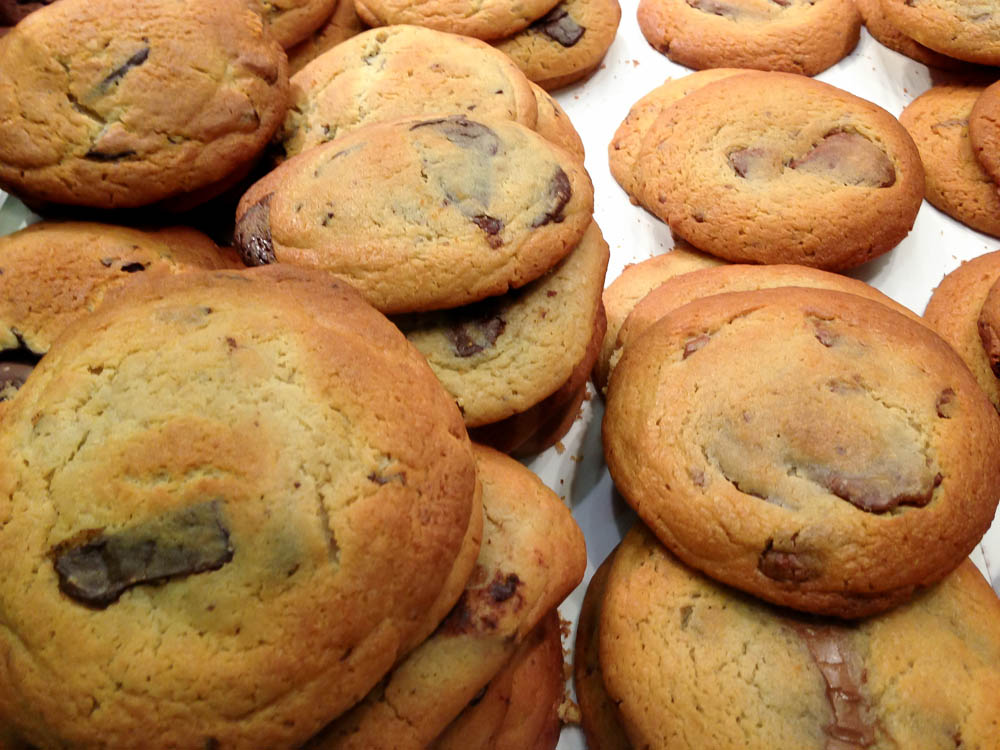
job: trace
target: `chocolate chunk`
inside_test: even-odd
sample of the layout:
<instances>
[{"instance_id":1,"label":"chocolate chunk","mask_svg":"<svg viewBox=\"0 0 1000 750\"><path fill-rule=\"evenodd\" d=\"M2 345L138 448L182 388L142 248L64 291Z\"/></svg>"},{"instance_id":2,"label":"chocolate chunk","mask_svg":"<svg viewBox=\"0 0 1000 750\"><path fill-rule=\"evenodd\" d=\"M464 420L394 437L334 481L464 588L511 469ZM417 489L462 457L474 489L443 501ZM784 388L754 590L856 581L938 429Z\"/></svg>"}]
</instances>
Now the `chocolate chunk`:
<instances>
[{"instance_id":1,"label":"chocolate chunk","mask_svg":"<svg viewBox=\"0 0 1000 750\"><path fill-rule=\"evenodd\" d=\"M977 322L978 331L981 343L988 360L991 369L995 377L1000 378L1000 336L994 327L991 320L986 316L980 316Z\"/></svg>"},{"instance_id":2,"label":"chocolate chunk","mask_svg":"<svg viewBox=\"0 0 1000 750\"><path fill-rule=\"evenodd\" d=\"M439 626L436 632L441 635L454 635L474 633L490 633L497 629L504 614L520 611L524 603L523 597L518 590L520 581L516 574L506 574L498 570L491 581L483 587L471 586L465 589L456 604ZM471 580L476 580L475 572ZM476 572L483 572L480 567Z\"/></svg>"},{"instance_id":3,"label":"chocolate chunk","mask_svg":"<svg viewBox=\"0 0 1000 750\"><path fill-rule=\"evenodd\" d=\"M694 9L720 16L737 17L741 15L741 10L737 7L719 0L686 0L688 5Z\"/></svg>"},{"instance_id":4,"label":"chocolate chunk","mask_svg":"<svg viewBox=\"0 0 1000 750\"><path fill-rule=\"evenodd\" d=\"M139 262L132 262L121 266L120 270L126 273L133 273L137 272L144 271L146 267L143 263Z\"/></svg>"},{"instance_id":5,"label":"chocolate chunk","mask_svg":"<svg viewBox=\"0 0 1000 750\"><path fill-rule=\"evenodd\" d=\"M397 482L403 485L406 485L406 477L405 473L399 472L387 475L383 475L373 471L366 477L371 481L380 485L384 485L393 482Z\"/></svg>"},{"instance_id":6,"label":"chocolate chunk","mask_svg":"<svg viewBox=\"0 0 1000 750\"><path fill-rule=\"evenodd\" d=\"M269 222L269 206L274 193L269 193L245 212L236 223L233 238L233 242L244 263L249 266L255 266L264 265L276 262Z\"/></svg>"},{"instance_id":7,"label":"chocolate chunk","mask_svg":"<svg viewBox=\"0 0 1000 750\"><path fill-rule=\"evenodd\" d=\"M495 249L499 247L503 244L500 234L504 228L504 222L499 219L483 214L472 216L472 221L487 234L488 243Z\"/></svg>"},{"instance_id":8,"label":"chocolate chunk","mask_svg":"<svg viewBox=\"0 0 1000 750\"><path fill-rule=\"evenodd\" d=\"M170 579L218 569L233 559L234 550L222 514L222 501L213 500L170 512L110 533L98 528L84 531L57 545L50 552L59 580L60 590L75 601L97 608L105 608L117 600L125 590L138 585L162 583Z\"/></svg>"},{"instance_id":9,"label":"chocolate chunk","mask_svg":"<svg viewBox=\"0 0 1000 750\"><path fill-rule=\"evenodd\" d=\"M769 579L781 582L802 583L816 577L817 573L810 561L804 554L790 551L777 550L773 548L773 540L768 540L767 546L760 556L758 562L758 570Z\"/></svg>"},{"instance_id":10,"label":"chocolate chunk","mask_svg":"<svg viewBox=\"0 0 1000 750\"><path fill-rule=\"evenodd\" d=\"M498 135L490 128L480 123L469 120L463 115L457 115L446 118L424 121L411 126L411 131L426 127L432 127L438 130L452 143L462 148L475 150L489 156L495 156L500 150L501 145Z\"/></svg>"},{"instance_id":11,"label":"chocolate chunk","mask_svg":"<svg viewBox=\"0 0 1000 750\"><path fill-rule=\"evenodd\" d=\"M845 185L872 187L888 187L894 185L896 178L894 166L884 150L861 134L838 131L827 135L804 156L789 163L790 168L804 172L829 177Z\"/></svg>"},{"instance_id":12,"label":"chocolate chunk","mask_svg":"<svg viewBox=\"0 0 1000 750\"><path fill-rule=\"evenodd\" d=\"M946 388L940 394L936 402L936 412L939 418L951 418L955 412L957 407L956 400L956 394L953 388Z\"/></svg>"},{"instance_id":13,"label":"chocolate chunk","mask_svg":"<svg viewBox=\"0 0 1000 750\"><path fill-rule=\"evenodd\" d=\"M549 37L564 47L571 47L577 43L585 32L585 28L579 25L569 14L564 5L560 3L547 14L533 24L532 27Z\"/></svg>"},{"instance_id":14,"label":"chocolate chunk","mask_svg":"<svg viewBox=\"0 0 1000 750\"><path fill-rule=\"evenodd\" d=\"M561 167L557 167L556 171L550 179L547 197L549 206L544 213L533 221L531 227L536 228L551 223L560 223L563 219L562 211L572 196L572 190L568 176Z\"/></svg>"},{"instance_id":15,"label":"chocolate chunk","mask_svg":"<svg viewBox=\"0 0 1000 750\"><path fill-rule=\"evenodd\" d=\"M682 359L686 359L697 351L704 347L712 338L707 334L701 334L687 341L685 344L683 352Z\"/></svg>"},{"instance_id":16,"label":"chocolate chunk","mask_svg":"<svg viewBox=\"0 0 1000 750\"><path fill-rule=\"evenodd\" d=\"M457 356L465 358L483 351L494 346L498 338L504 332L506 325L506 320L498 314L487 318L482 318L458 324L447 331L447 335Z\"/></svg>"},{"instance_id":17,"label":"chocolate chunk","mask_svg":"<svg viewBox=\"0 0 1000 750\"><path fill-rule=\"evenodd\" d=\"M935 488L941 483L940 473L932 476L927 472L907 472L904 466L880 465L874 474L848 474L826 466L812 466L805 470L806 476L824 487L836 496L865 511L879 513L890 511L901 505L922 507L930 503Z\"/></svg>"},{"instance_id":18,"label":"chocolate chunk","mask_svg":"<svg viewBox=\"0 0 1000 750\"><path fill-rule=\"evenodd\" d=\"M107 76L98 86L99 91L106 91L113 85L122 79L130 70L143 64L149 57L150 49L147 45L135 53L122 65Z\"/></svg>"},{"instance_id":19,"label":"chocolate chunk","mask_svg":"<svg viewBox=\"0 0 1000 750\"><path fill-rule=\"evenodd\" d=\"M519 577L514 573L506 575L506 578L494 581L489 587L489 592L495 601L499 603L505 601L514 595L520 582Z\"/></svg>"},{"instance_id":20,"label":"chocolate chunk","mask_svg":"<svg viewBox=\"0 0 1000 750\"><path fill-rule=\"evenodd\" d=\"M767 179L779 176L782 171L782 167L779 156L775 151L759 147L750 147L731 152L727 158L731 167L739 177L747 179Z\"/></svg>"},{"instance_id":21,"label":"chocolate chunk","mask_svg":"<svg viewBox=\"0 0 1000 750\"><path fill-rule=\"evenodd\" d=\"M112 162L124 160L136 156L136 151L132 150L127 150L111 153L102 152L92 149L85 154L84 158L91 161L102 162Z\"/></svg>"},{"instance_id":22,"label":"chocolate chunk","mask_svg":"<svg viewBox=\"0 0 1000 750\"><path fill-rule=\"evenodd\" d=\"M875 744L875 727L871 720L872 712L862 692L862 685L866 682L865 669L853 655L847 629L839 626L790 622L791 627L804 641L826 684L826 696L833 714L833 722L823 728L830 741L826 747L841 750L862 750Z\"/></svg>"},{"instance_id":23,"label":"chocolate chunk","mask_svg":"<svg viewBox=\"0 0 1000 750\"><path fill-rule=\"evenodd\" d=\"M13 393L21 387L34 369L33 365L20 362L12 362L0 361L0 401L9 400Z\"/></svg>"},{"instance_id":24,"label":"chocolate chunk","mask_svg":"<svg viewBox=\"0 0 1000 750\"><path fill-rule=\"evenodd\" d=\"M815 336L818 341L824 346L828 348L833 346L837 339L837 335L827 328L816 325L815 330L816 331Z\"/></svg>"}]
</instances>

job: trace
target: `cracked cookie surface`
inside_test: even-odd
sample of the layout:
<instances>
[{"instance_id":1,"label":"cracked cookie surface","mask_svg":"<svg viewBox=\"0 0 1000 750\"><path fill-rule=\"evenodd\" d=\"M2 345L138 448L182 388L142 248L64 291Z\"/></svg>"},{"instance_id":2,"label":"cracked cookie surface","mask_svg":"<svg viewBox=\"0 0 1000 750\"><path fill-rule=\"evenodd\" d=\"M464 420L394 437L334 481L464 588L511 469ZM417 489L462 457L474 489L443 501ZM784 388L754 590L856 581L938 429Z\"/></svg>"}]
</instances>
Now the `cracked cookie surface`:
<instances>
[{"instance_id":1,"label":"cracked cookie surface","mask_svg":"<svg viewBox=\"0 0 1000 750\"><path fill-rule=\"evenodd\" d=\"M1000 728L998 691L1000 687L1000 639L992 626L1000 612L1000 600L968 559L943 581L893 611L854 623L805 616L768 605L719 584L679 563L640 523L623 540L610 571L600 624L600 662L609 694L617 704L634 748L753 750L780 747L808 750L888 750L901 747L925 750L992 747Z\"/></svg>"},{"instance_id":2,"label":"cracked cookie surface","mask_svg":"<svg viewBox=\"0 0 1000 750\"><path fill-rule=\"evenodd\" d=\"M284 116L287 92L287 61L280 47L263 30L261 19L241 1L151 0L129 7L107 0L61 0L31 14L4 38L0 48L0 186L31 201L113 208L142 206L191 193L220 182L248 164L264 147Z\"/></svg>"},{"instance_id":3,"label":"cracked cookie surface","mask_svg":"<svg viewBox=\"0 0 1000 750\"><path fill-rule=\"evenodd\" d=\"M679 64L696 69L731 67L788 72L812 76L828 68L853 50L859 39L861 18L852 0L640 0L637 14L640 30L652 46Z\"/></svg>"},{"instance_id":4,"label":"cracked cookie surface","mask_svg":"<svg viewBox=\"0 0 1000 750\"><path fill-rule=\"evenodd\" d=\"M892 248L910 231L924 196L924 175L918 152L906 130L886 110L825 83L784 73L753 72L717 81L692 92L666 109L650 128L635 168L642 181L638 189L639 202L697 248L732 261L764 263L794 263L841 271L865 262Z\"/></svg>"},{"instance_id":5,"label":"cracked cookie surface","mask_svg":"<svg viewBox=\"0 0 1000 750\"><path fill-rule=\"evenodd\" d=\"M277 262L326 269L352 284L376 307L387 314L456 307L519 287L542 275L576 246L591 222L594 189L581 162L520 124L498 121L480 122L461 116L376 123L287 160L245 193L238 206L235 244L249 265Z\"/></svg>"},{"instance_id":6,"label":"cracked cookie surface","mask_svg":"<svg viewBox=\"0 0 1000 750\"><path fill-rule=\"evenodd\" d=\"M291 156L341 136L366 124L409 117L446 116L461 113L473 118L510 120L534 129L537 119L536 99L527 79L512 61L483 41L418 27L397 25L369 30L337 46L291 79L291 104L278 138L286 155Z\"/></svg>"},{"instance_id":7,"label":"cracked cookie surface","mask_svg":"<svg viewBox=\"0 0 1000 750\"><path fill-rule=\"evenodd\" d=\"M32 746L81 748L194 747L297 747L365 694L427 628L427 611L450 609L473 567L474 553L454 572L479 506L474 456L457 410L420 356L390 324L342 283L293 268L192 273L154 282L109 301L58 340L4 412L0 472L0 534L5 575L0 587L4 626L0 641L0 723ZM458 578L451 602L441 603L441 590Z\"/></svg>"},{"instance_id":8,"label":"cracked cookie surface","mask_svg":"<svg viewBox=\"0 0 1000 750\"><path fill-rule=\"evenodd\" d=\"M616 486L667 546L684 561L725 582L776 603L818 613L854 618L880 611L906 600L916 588L939 580L967 556L990 523L996 506L995 488L1000 470L1000 418L951 348L928 328L878 303L838 291L788 288L708 296L668 313L628 345L610 380L603 429L606 459Z\"/></svg>"}]
</instances>

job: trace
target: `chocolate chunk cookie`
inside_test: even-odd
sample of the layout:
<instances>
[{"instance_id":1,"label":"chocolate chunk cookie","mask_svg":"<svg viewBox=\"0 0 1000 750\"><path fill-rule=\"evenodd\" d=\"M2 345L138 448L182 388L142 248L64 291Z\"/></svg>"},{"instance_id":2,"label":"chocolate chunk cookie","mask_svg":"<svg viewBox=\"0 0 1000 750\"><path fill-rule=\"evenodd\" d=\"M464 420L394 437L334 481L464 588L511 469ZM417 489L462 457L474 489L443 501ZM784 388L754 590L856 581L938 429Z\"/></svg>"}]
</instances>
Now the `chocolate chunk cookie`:
<instances>
[{"instance_id":1,"label":"chocolate chunk cookie","mask_svg":"<svg viewBox=\"0 0 1000 750\"><path fill-rule=\"evenodd\" d=\"M881 0L855 0L865 26L871 36L884 46L923 64L943 70L956 71L968 71L972 66L964 62L940 53L921 44L911 37L906 35L891 23L883 10Z\"/></svg>"},{"instance_id":2,"label":"chocolate chunk cookie","mask_svg":"<svg viewBox=\"0 0 1000 750\"><path fill-rule=\"evenodd\" d=\"M532 84L532 89L535 95L538 115L534 130L541 135L583 161L585 157L583 142L578 132L557 100L536 84Z\"/></svg>"},{"instance_id":3,"label":"chocolate chunk cookie","mask_svg":"<svg viewBox=\"0 0 1000 750\"><path fill-rule=\"evenodd\" d=\"M583 535L564 503L529 470L497 451L475 447L478 472L483 485L484 537L478 562L459 601L434 633L402 662L363 701L318 734L306 746L307 750L417 750L427 747L511 659L520 644L582 579L586 563Z\"/></svg>"},{"instance_id":4,"label":"chocolate chunk cookie","mask_svg":"<svg viewBox=\"0 0 1000 750\"><path fill-rule=\"evenodd\" d=\"M416 4L405 0L356 0L355 5L360 18L371 27L398 24L410 24L487 40L507 37L523 29L552 9L558 0L525 0L515 3L504 0L482 0L472 5L454 0L425 0Z\"/></svg>"},{"instance_id":5,"label":"chocolate chunk cookie","mask_svg":"<svg viewBox=\"0 0 1000 750\"><path fill-rule=\"evenodd\" d=\"M809 617L767 605L716 583L681 564L639 524L628 534L616 554L607 586L600 626L600 659L608 692L620 710L633 747L735 750L761 750L780 747L819 750L904 747L919 750L994 746L997 735L997 690L1000 685L1000 641L990 623L1000 616L1000 601L972 563L965 560L954 573L901 608L854 624Z\"/></svg>"},{"instance_id":6,"label":"chocolate chunk cookie","mask_svg":"<svg viewBox=\"0 0 1000 750\"><path fill-rule=\"evenodd\" d=\"M930 329L878 303L839 291L787 288L709 296L670 312L628 345L610 380L603 430L606 459L617 488L662 541L685 562L722 581L773 602L816 613L859 618L907 600L917 588L940 580L968 555L991 522L996 504L1000 419L954 351Z\"/></svg>"},{"instance_id":7,"label":"chocolate chunk cookie","mask_svg":"<svg viewBox=\"0 0 1000 750\"><path fill-rule=\"evenodd\" d=\"M562 0L554 8L523 31L511 37L493 43L511 58L531 80L547 90L558 89L585 78L597 69L615 38L621 14L618 0Z\"/></svg>"},{"instance_id":8,"label":"chocolate chunk cookie","mask_svg":"<svg viewBox=\"0 0 1000 750\"><path fill-rule=\"evenodd\" d=\"M667 108L649 129L636 168L643 181L639 188L640 202L697 248L732 261L763 263L796 263L831 270L849 269L891 249L909 232L923 198L924 175L918 152L907 132L891 114L869 102L820 81L782 73L753 72L720 80L694 91Z\"/></svg>"},{"instance_id":9,"label":"chocolate chunk cookie","mask_svg":"<svg viewBox=\"0 0 1000 750\"><path fill-rule=\"evenodd\" d=\"M993 2L970 2L966 0L880 0L882 9L887 19L902 32L924 45L945 55L970 62L988 65L1000 65L1000 10Z\"/></svg>"},{"instance_id":10,"label":"chocolate chunk cookie","mask_svg":"<svg viewBox=\"0 0 1000 750\"><path fill-rule=\"evenodd\" d=\"M640 0L637 15L640 29L651 45L677 63L694 69L733 67L814 75L833 65L852 51L858 42L861 18L852 0Z\"/></svg>"},{"instance_id":11,"label":"chocolate chunk cookie","mask_svg":"<svg viewBox=\"0 0 1000 750\"><path fill-rule=\"evenodd\" d=\"M126 6L111 0L62 0L30 14L0 44L0 187L31 201L112 208L141 206L194 193L248 167L269 140L285 114L287 90L287 61L279 45L263 29L261 19L241 0L150 0Z\"/></svg>"},{"instance_id":12,"label":"chocolate chunk cookie","mask_svg":"<svg viewBox=\"0 0 1000 750\"><path fill-rule=\"evenodd\" d=\"M338 0L249 0L250 7L261 15L269 32L284 48L289 48L305 40L323 24L333 13Z\"/></svg>"},{"instance_id":13,"label":"chocolate chunk cookie","mask_svg":"<svg viewBox=\"0 0 1000 750\"><path fill-rule=\"evenodd\" d=\"M361 21L356 12L353 0L337 0L333 12L320 28L315 31L311 36L287 50L290 74L295 74L313 60L342 42L360 33L367 28Z\"/></svg>"},{"instance_id":14,"label":"chocolate chunk cookie","mask_svg":"<svg viewBox=\"0 0 1000 750\"><path fill-rule=\"evenodd\" d=\"M969 121L969 138L974 152L979 162L996 184L1000 185L1000 116L1000 80L984 89L973 105Z\"/></svg>"},{"instance_id":15,"label":"chocolate chunk cookie","mask_svg":"<svg viewBox=\"0 0 1000 750\"><path fill-rule=\"evenodd\" d=\"M610 251L596 223L592 223L576 249L550 272L528 286L461 308L421 315L402 316L394 319L411 343L422 352L448 392L453 395L469 428L490 424L527 410L558 390L569 379L590 348L599 315L600 301Z\"/></svg>"},{"instance_id":16,"label":"chocolate chunk cookie","mask_svg":"<svg viewBox=\"0 0 1000 750\"><path fill-rule=\"evenodd\" d=\"M591 221L594 190L581 162L521 125L493 120L487 124L460 115L440 118L402 120L371 125L290 159L253 186L239 202L235 243L247 264L287 263L325 269L354 284L374 306L386 313L410 312L459 306L521 286L542 275L578 244Z\"/></svg>"},{"instance_id":17,"label":"chocolate chunk cookie","mask_svg":"<svg viewBox=\"0 0 1000 750\"><path fill-rule=\"evenodd\" d=\"M949 85L933 87L912 101L900 115L900 121L913 138L920 153L926 176L926 198L933 205L950 216L979 231L1000 237L1000 199L996 184L976 157L969 135L971 112L985 87Z\"/></svg>"},{"instance_id":18,"label":"chocolate chunk cookie","mask_svg":"<svg viewBox=\"0 0 1000 750\"><path fill-rule=\"evenodd\" d=\"M512 61L482 41L413 26L391 26L367 31L339 45L292 78L290 108L279 137L285 154L290 156L343 135L366 124L408 117L465 114L469 117L510 120L534 128L537 118L537 104L529 82Z\"/></svg>"},{"instance_id":19,"label":"chocolate chunk cookie","mask_svg":"<svg viewBox=\"0 0 1000 750\"><path fill-rule=\"evenodd\" d=\"M449 581L478 504L475 460L457 410L420 356L390 324L347 287L325 275L283 268L193 273L139 284L72 326L54 345L4 412L1 430L0 488L6 499L0 511L0 601L5 623L0 636L0 723L30 746L83 748L198 747L297 747L362 697L405 652Z\"/></svg>"}]
</instances>

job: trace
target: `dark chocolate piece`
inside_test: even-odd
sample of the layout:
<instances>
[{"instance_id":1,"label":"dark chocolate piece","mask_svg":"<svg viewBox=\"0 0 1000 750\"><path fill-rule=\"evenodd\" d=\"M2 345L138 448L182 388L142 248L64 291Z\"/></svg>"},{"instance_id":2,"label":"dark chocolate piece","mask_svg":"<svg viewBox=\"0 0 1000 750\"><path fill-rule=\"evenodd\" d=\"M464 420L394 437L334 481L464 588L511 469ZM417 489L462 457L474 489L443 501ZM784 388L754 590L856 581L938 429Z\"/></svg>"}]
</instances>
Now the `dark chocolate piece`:
<instances>
[{"instance_id":1,"label":"dark chocolate piece","mask_svg":"<svg viewBox=\"0 0 1000 750\"><path fill-rule=\"evenodd\" d=\"M742 15L739 8L728 3L722 2L719 0L687 0L687 4L694 9L720 16L737 17Z\"/></svg>"},{"instance_id":2,"label":"dark chocolate piece","mask_svg":"<svg viewBox=\"0 0 1000 750\"><path fill-rule=\"evenodd\" d=\"M500 140L495 131L481 123L469 120L463 115L457 115L446 118L424 121L411 126L411 131L426 127L433 127L439 131L452 143L462 148L473 149L489 156L496 155L500 150Z\"/></svg>"},{"instance_id":3,"label":"dark chocolate piece","mask_svg":"<svg viewBox=\"0 0 1000 750\"><path fill-rule=\"evenodd\" d=\"M8 362L4 361L0 363L0 401L8 400L16 390L20 389L34 369L33 365L20 362Z\"/></svg>"},{"instance_id":4,"label":"dark chocolate piece","mask_svg":"<svg viewBox=\"0 0 1000 750\"><path fill-rule=\"evenodd\" d=\"M222 513L222 502L217 499L175 510L110 533L100 529L86 530L57 545L50 552L59 580L60 590L75 601L97 608L105 608L116 601L129 588L143 584L158 584L170 579L219 569L233 558L234 550Z\"/></svg>"},{"instance_id":5,"label":"dark chocolate piece","mask_svg":"<svg viewBox=\"0 0 1000 750\"><path fill-rule=\"evenodd\" d=\"M506 321L499 314L486 318L482 318L458 324L446 332L458 357L469 357L495 345L498 338L505 331Z\"/></svg>"},{"instance_id":6,"label":"dark chocolate piece","mask_svg":"<svg viewBox=\"0 0 1000 750\"><path fill-rule=\"evenodd\" d=\"M573 47L582 37L586 29L578 24L569 14L564 5L560 3L544 16L531 26L536 29L564 47Z\"/></svg>"},{"instance_id":7,"label":"dark chocolate piece","mask_svg":"<svg viewBox=\"0 0 1000 750\"><path fill-rule=\"evenodd\" d=\"M436 633L442 635L456 635L474 633L487 633L497 630L502 615L519 611L524 605L523 597L518 590L520 581L516 574L507 574L497 570L491 582L482 587L466 588L453 608L438 627ZM483 572L481 568L477 568L478 574ZM476 572L472 578L476 578Z\"/></svg>"},{"instance_id":8,"label":"dark chocolate piece","mask_svg":"<svg viewBox=\"0 0 1000 750\"><path fill-rule=\"evenodd\" d=\"M233 242L244 263L249 266L255 266L264 265L276 262L276 256L274 252L269 219L269 206L274 193L269 193L246 211L236 224L233 237Z\"/></svg>"},{"instance_id":9,"label":"dark chocolate piece","mask_svg":"<svg viewBox=\"0 0 1000 750\"><path fill-rule=\"evenodd\" d=\"M151 49L147 46L142 48L131 56L126 62L107 76L98 86L99 90L106 91L114 84L121 80L130 70L143 64L148 58Z\"/></svg>"},{"instance_id":10,"label":"dark chocolate piece","mask_svg":"<svg viewBox=\"0 0 1000 750\"><path fill-rule=\"evenodd\" d=\"M495 580L489 587L489 592L495 601L499 603L505 601L514 595L520 582L519 578L516 574L510 573L504 579Z\"/></svg>"},{"instance_id":11,"label":"dark chocolate piece","mask_svg":"<svg viewBox=\"0 0 1000 750\"><path fill-rule=\"evenodd\" d=\"M533 221L531 227L536 228L551 223L561 223L564 218L562 211L569 201L572 195L572 191L569 179L562 167L558 167L550 180L547 198L551 204L544 213Z\"/></svg>"},{"instance_id":12,"label":"dark chocolate piece","mask_svg":"<svg viewBox=\"0 0 1000 750\"><path fill-rule=\"evenodd\" d=\"M136 151L132 150L126 150L110 153L103 152L92 149L85 154L84 158L91 161L102 162L112 162L124 160L136 156Z\"/></svg>"},{"instance_id":13,"label":"dark chocolate piece","mask_svg":"<svg viewBox=\"0 0 1000 750\"><path fill-rule=\"evenodd\" d=\"M804 472L808 478L824 487L836 496L865 511L877 513L888 512L901 505L920 507L927 505L933 497L934 490L942 480L940 473L932 476L927 472L915 472L908 476L901 474L908 467L883 465L877 474L849 474L824 466L808 466Z\"/></svg>"},{"instance_id":14,"label":"dark chocolate piece","mask_svg":"<svg viewBox=\"0 0 1000 750\"><path fill-rule=\"evenodd\" d=\"M830 177L845 185L873 187L890 187L895 183L896 177L894 166L885 152L877 145L860 134L841 131L835 131L827 135L805 155L790 162L789 168Z\"/></svg>"},{"instance_id":15,"label":"dark chocolate piece","mask_svg":"<svg viewBox=\"0 0 1000 750\"><path fill-rule=\"evenodd\" d=\"M766 548L761 554L758 561L758 570L769 579L781 582L800 583L808 581L816 576L816 572L805 557L798 553L773 549L773 540L769 540Z\"/></svg>"}]
</instances>

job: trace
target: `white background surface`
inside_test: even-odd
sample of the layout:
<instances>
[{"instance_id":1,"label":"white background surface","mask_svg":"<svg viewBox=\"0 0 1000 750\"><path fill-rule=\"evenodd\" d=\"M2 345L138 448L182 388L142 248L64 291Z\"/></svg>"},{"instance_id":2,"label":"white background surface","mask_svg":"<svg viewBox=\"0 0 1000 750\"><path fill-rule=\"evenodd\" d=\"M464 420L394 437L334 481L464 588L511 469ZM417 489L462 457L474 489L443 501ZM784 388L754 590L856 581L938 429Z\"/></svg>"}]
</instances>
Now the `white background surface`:
<instances>
[{"instance_id":1,"label":"white background surface","mask_svg":"<svg viewBox=\"0 0 1000 750\"><path fill-rule=\"evenodd\" d=\"M673 245L666 225L632 204L610 175L607 158L607 144L634 102L668 78L676 78L691 72L654 51L640 34L635 17L637 0L622 0L622 25L601 69L586 81L555 93L581 135L587 150L586 165L595 185L595 215L612 251L607 283L615 279L625 265L667 251ZM551 449L528 464L568 503L585 532L588 546L587 578L561 608L563 616L575 623L586 582L632 523L633 514L615 494L603 460L600 439L601 401L594 396L560 448ZM972 231L924 203L911 233L895 250L852 272L916 312L922 312L931 293L942 277L962 261L1000 248L1000 241ZM879 45L863 29L860 44L849 57L816 77L877 103L897 116L912 99L930 87L933 78L929 69ZM996 523L972 558L1000 592L1000 525ZM23 207L0 192L0 235L21 227L29 215ZM559 743L560 750L580 750L585 746L580 730L567 727ZM945 74L933 72L935 82L950 80Z\"/></svg>"}]
</instances>

